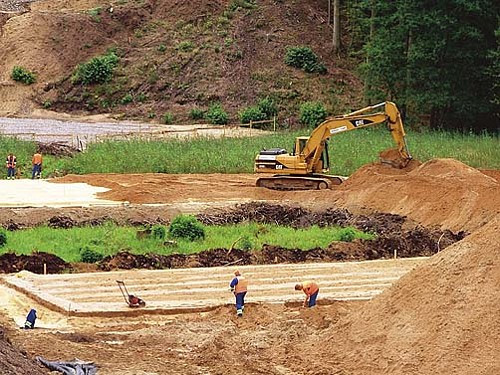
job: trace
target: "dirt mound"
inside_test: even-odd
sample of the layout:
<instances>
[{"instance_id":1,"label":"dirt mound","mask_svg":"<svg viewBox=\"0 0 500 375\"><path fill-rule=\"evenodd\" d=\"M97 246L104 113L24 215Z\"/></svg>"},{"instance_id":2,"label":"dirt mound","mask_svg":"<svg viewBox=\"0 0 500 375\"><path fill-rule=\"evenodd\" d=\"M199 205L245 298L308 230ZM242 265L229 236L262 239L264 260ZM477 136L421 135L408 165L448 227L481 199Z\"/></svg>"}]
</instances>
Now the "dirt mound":
<instances>
[{"instance_id":1,"label":"dirt mound","mask_svg":"<svg viewBox=\"0 0 500 375\"><path fill-rule=\"evenodd\" d=\"M0 373L3 375L41 375L46 373L36 362L29 359L25 354L14 348L7 338L4 331L0 325Z\"/></svg>"},{"instance_id":2,"label":"dirt mound","mask_svg":"<svg viewBox=\"0 0 500 375\"><path fill-rule=\"evenodd\" d=\"M60 143L37 143L37 151L44 155L50 155L62 157L70 157L79 152L79 150L69 145L64 144Z\"/></svg>"},{"instance_id":3,"label":"dirt mound","mask_svg":"<svg viewBox=\"0 0 500 375\"><path fill-rule=\"evenodd\" d=\"M500 214L481 229L432 258L425 264L406 275L391 288L365 306L361 310L331 329L329 333L319 338L312 340L310 344L314 346L322 342L320 355L316 362L336 363L345 371L360 374L421 374L425 373L454 374L489 374L500 373L500 359L497 354L500 343L500 315L498 309L500 302L500 237Z\"/></svg>"},{"instance_id":4,"label":"dirt mound","mask_svg":"<svg viewBox=\"0 0 500 375\"><path fill-rule=\"evenodd\" d=\"M331 202L341 207L346 207L354 212L363 211L374 211L387 212L407 216L425 226L438 226L455 231L466 231L471 232L483 225L500 213L500 185L496 180L460 162L450 159L435 159L425 163L409 172L398 170L382 164L370 164L359 169L343 184L339 188ZM322 201L327 197L319 197Z\"/></svg>"},{"instance_id":5,"label":"dirt mound","mask_svg":"<svg viewBox=\"0 0 500 375\"><path fill-rule=\"evenodd\" d=\"M48 226L52 228L62 228L67 229L71 228L75 226L75 221L69 217L67 216L52 216L48 221Z\"/></svg>"},{"instance_id":6,"label":"dirt mound","mask_svg":"<svg viewBox=\"0 0 500 375\"><path fill-rule=\"evenodd\" d=\"M13 273L25 270L42 275L44 271L44 264L46 265L47 273L59 273L70 268L69 264L65 262L60 258L52 254L41 252L35 252L30 255L18 255L11 253L0 255L0 273Z\"/></svg>"}]
</instances>

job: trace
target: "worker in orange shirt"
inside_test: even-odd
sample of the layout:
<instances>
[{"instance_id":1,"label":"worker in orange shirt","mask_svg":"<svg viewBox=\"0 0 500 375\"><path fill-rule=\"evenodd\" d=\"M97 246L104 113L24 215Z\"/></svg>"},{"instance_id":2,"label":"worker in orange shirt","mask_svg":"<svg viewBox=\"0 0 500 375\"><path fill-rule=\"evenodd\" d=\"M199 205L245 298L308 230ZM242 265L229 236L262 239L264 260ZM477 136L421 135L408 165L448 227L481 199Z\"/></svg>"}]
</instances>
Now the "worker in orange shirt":
<instances>
[{"instance_id":1,"label":"worker in orange shirt","mask_svg":"<svg viewBox=\"0 0 500 375\"><path fill-rule=\"evenodd\" d=\"M234 294L236 299L236 304L237 316L240 317L243 315L244 305L244 299L247 292L248 282L241 274L239 270L236 270L234 274L235 276L231 282L230 285L231 290Z\"/></svg>"},{"instance_id":2,"label":"worker in orange shirt","mask_svg":"<svg viewBox=\"0 0 500 375\"><path fill-rule=\"evenodd\" d=\"M303 307L312 307L316 305L316 301L319 291L319 287L315 282L311 281L305 281L303 282L295 285L295 290L301 290L305 293L306 297L306 298L303 304Z\"/></svg>"},{"instance_id":3,"label":"worker in orange shirt","mask_svg":"<svg viewBox=\"0 0 500 375\"><path fill-rule=\"evenodd\" d=\"M34 154L32 158L32 179L35 179L35 177L40 178L41 178L42 166L42 155L38 152Z\"/></svg>"}]
</instances>

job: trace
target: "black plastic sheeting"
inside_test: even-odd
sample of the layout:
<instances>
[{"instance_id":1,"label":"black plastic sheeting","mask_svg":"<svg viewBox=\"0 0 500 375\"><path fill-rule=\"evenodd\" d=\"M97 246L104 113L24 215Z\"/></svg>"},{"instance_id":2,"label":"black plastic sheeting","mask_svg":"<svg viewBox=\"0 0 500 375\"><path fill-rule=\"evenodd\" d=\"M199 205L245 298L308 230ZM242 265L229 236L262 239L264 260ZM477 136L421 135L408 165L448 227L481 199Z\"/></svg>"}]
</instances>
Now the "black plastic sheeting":
<instances>
[{"instance_id":1,"label":"black plastic sheeting","mask_svg":"<svg viewBox=\"0 0 500 375\"><path fill-rule=\"evenodd\" d=\"M41 357L36 357L37 361L49 369L53 371L58 371L65 375L93 375L97 374L97 367L91 362L84 362L76 359L72 362L52 361L48 361Z\"/></svg>"}]
</instances>

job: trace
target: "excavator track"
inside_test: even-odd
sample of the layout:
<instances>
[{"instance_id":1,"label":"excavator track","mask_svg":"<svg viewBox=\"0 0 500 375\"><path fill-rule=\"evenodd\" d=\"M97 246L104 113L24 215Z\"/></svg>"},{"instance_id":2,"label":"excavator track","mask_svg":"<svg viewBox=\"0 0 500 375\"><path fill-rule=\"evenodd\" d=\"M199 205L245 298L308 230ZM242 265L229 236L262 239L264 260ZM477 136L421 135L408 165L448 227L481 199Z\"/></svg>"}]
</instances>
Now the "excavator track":
<instances>
[{"instance_id":1,"label":"excavator track","mask_svg":"<svg viewBox=\"0 0 500 375\"><path fill-rule=\"evenodd\" d=\"M303 190L321 190L330 189L334 186L339 185L347 178L341 176L319 175L305 176L283 175L276 175L269 177L262 177L257 179L256 184L257 187L263 187L268 189L284 191Z\"/></svg>"}]
</instances>

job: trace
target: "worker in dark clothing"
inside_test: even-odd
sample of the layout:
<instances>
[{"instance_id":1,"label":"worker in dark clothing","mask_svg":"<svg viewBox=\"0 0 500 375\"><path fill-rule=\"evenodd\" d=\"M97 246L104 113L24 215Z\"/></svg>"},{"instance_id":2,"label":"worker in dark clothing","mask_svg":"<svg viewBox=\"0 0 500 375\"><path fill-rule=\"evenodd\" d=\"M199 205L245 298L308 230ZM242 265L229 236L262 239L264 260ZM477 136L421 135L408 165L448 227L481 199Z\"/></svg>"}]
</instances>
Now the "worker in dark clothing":
<instances>
[{"instance_id":1,"label":"worker in dark clothing","mask_svg":"<svg viewBox=\"0 0 500 375\"><path fill-rule=\"evenodd\" d=\"M248 282L241 274L238 270L234 272L235 276L231 282L230 285L231 290L234 294L236 299L236 304L237 316L240 317L243 315L244 305L244 299L247 291Z\"/></svg>"},{"instance_id":2,"label":"worker in dark clothing","mask_svg":"<svg viewBox=\"0 0 500 375\"><path fill-rule=\"evenodd\" d=\"M32 308L28 314L26 320L24 327L24 329L34 329L35 327L35 323L37 318L36 309Z\"/></svg>"},{"instance_id":3,"label":"worker in dark clothing","mask_svg":"<svg viewBox=\"0 0 500 375\"><path fill-rule=\"evenodd\" d=\"M13 153L9 153L6 160L7 175L7 179L15 179L16 166L17 162L16 157Z\"/></svg>"},{"instance_id":4,"label":"worker in dark clothing","mask_svg":"<svg viewBox=\"0 0 500 375\"><path fill-rule=\"evenodd\" d=\"M32 179L39 178L41 178L42 164L42 155L38 152L34 154L32 158Z\"/></svg>"}]
</instances>

